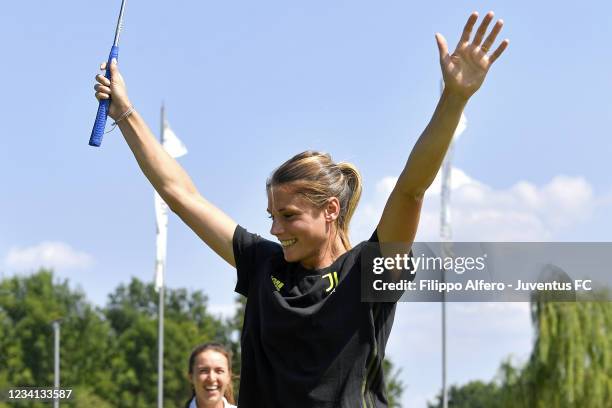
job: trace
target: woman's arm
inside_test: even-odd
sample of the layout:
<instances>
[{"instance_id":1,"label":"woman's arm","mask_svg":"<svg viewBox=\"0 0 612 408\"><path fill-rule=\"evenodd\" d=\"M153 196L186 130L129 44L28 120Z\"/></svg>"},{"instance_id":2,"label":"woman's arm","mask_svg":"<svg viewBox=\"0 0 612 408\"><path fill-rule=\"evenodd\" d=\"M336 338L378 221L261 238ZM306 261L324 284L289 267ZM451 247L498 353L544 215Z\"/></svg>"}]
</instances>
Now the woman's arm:
<instances>
[{"instance_id":1,"label":"woman's arm","mask_svg":"<svg viewBox=\"0 0 612 408\"><path fill-rule=\"evenodd\" d=\"M470 16L465 26L460 40L454 52L449 55L446 41L441 34L435 34L440 56L440 61L445 87L431 120L417 141L399 178L387 202L377 229L380 242L413 242L417 230L424 194L433 181L441 165L463 110L469 99L481 86L491 65L503 52L509 44L509 40L504 40L493 53L489 54L490 49L503 25L503 20L498 20L488 36L484 39L488 26L493 18L493 12L489 12L484 18L471 43L469 41L472 30L478 18L478 14L474 12Z\"/></svg>"},{"instance_id":2,"label":"woman's arm","mask_svg":"<svg viewBox=\"0 0 612 408\"><path fill-rule=\"evenodd\" d=\"M162 147L138 112L134 112L126 118L120 121L118 125L126 141L133 153L141 169L156 190L172 210L212 249L231 265L235 266L232 243L232 239L236 224L232 219L201 196L187 173ZM95 87L97 99L108 99L112 94L112 98L109 110L109 116L115 120L131 107L127 94L125 83L114 61L111 65L111 82L102 75L95 76L98 83ZM106 68L103 63L102 69Z\"/></svg>"}]
</instances>

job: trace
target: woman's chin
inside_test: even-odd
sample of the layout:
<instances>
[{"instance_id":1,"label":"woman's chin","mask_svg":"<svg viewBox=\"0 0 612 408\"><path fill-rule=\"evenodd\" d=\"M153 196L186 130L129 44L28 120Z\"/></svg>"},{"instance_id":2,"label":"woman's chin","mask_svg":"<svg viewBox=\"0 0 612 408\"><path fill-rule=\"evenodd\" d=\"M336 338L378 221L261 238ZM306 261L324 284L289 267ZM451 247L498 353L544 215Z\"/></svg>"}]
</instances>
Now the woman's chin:
<instances>
[{"instance_id":1,"label":"woman's chin","mask_svg":"<svg viewBox=\"0 0 612 408\"><path fill-rule=\"evenodd\" d=\"M221 395L219 391L205 391L204 395L203 396L205 401L211 402L215 402L221 399Z\"/></svg>"},{"instance_id":2,"label":"woman's chin","mask_svg":"<svg viewBox=\"0 0 612 408\"><path fill-rule=\"evenodd\" d=\"M291 247L283 247L283 252L285 261L290 262L297 262L299 259L299 257L292 245Z\"/></svg>"}]
</instances>

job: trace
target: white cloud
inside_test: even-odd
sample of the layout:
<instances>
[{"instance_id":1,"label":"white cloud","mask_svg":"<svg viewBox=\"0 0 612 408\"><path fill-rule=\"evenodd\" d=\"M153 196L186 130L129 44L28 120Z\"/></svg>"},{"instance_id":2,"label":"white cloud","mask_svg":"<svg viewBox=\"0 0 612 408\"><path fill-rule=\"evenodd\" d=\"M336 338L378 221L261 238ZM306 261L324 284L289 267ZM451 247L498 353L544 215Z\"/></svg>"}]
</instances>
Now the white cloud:
<instances>
[{"instance_id":1,"label":"white cloud","mask_svg":"<svg viewBox=\"0 0 612 408\"><path fill-rule=\"evenodd\" d=\"M596 198L589 183L584 178L561 175L555 177L546 185L539 187L527 181L520 181L506 189L494 189L468 175L460 169L453 167L451 175L451 209L453 238L457 241L552 241L558 233L587 219L598 205L606 205L611 200L606 197ZM371 233L382 213L385 203L397 180L397 177L385 177L376 184L376 197L370 202L364 203L355 215L354 228L355 235L362 239ZM439 241L440 172L426 194L417 237L418 241Z\"/></svg>"},{"instance_id":2,"label":"white cloud","mask_svg":"<svg viewBox=\"0 0 612 408\"><path fill-rule=\"evenodd\" d=\"M20 271L36 269L42 267L48 267L60 270L89 268L93 263L93 257L87 253L76 250L64 242L48 241L33 246L21 248L19 247L14 247L9 250L4 260L5 267L9 269Z\"/></svg>"},{"instance_id":3,"label":"white cloud","mask_svg":"<svg viewBox=\"0 0 612 408\"><path fill-rule=\"evenodd\" d=\"M559 175L541 187L527 181L520 181L505 189L495 189L471 177L460 169L453 167L451 181L451 219L454 241L551 241L565 231L588 219L596 208L612 205L612 196L595 197L591 186L584 178ZM531 352L533 337L528 303L450 303L447 308L447 363L449 384L465 382L476 379L491 381L502 360L512 355L522 362ZM393 331L388 343L387 352L397 367L403 367L401 378L407 387L403 400L405 407L425 407L427 400L432 401L440 388L441 362L441 307L439 303L399 303ZM353 222L354 242L369 237L380 217L387 199L397 181L397 177L386 177L376 182L375 194L361 204ZM440 179L439 174L426 194L416 241L439 241Z\"/></svg>"}]
</instances>

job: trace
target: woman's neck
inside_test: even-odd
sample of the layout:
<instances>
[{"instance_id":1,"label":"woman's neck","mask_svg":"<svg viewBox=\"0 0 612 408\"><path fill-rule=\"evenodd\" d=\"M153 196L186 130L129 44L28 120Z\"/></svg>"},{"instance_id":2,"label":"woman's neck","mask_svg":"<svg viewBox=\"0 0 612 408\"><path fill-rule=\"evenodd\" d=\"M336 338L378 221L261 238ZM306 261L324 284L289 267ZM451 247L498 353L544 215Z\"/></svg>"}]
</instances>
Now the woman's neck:
<instances>
[{"instance_id":1,"label":"woman's neck","mask_svg":"<svg viewBox=\"0 0 612 408\"><path fill-rule=\"evenodd\" d=\"M334 240L330 239L327 244L318 255L316 258L308 260L304 260L299 263L306 269L322 269L327 267L331 265L337 259L343 254L347 251L342 243L340 236L337 233Z\"/></svg>"}]
</instances>

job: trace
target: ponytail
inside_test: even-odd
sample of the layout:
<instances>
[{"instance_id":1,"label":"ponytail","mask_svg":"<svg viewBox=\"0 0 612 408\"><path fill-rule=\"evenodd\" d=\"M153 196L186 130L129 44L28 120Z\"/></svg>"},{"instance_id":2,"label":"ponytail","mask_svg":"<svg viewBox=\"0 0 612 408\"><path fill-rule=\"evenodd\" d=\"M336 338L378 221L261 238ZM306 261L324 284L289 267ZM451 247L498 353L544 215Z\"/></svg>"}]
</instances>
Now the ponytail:
<instances>
[{"instance_id":1,"label":"ponytail","mask_svg":"<svg viewBox=\"0 0 612 408\"><path fill-rule=\"evenodd\" d=\"M347 250L351 248L349 237L349 225L360 199L362 190L362 179L360 174L356 167L352 164L347 162L340 162L337 165L344 177L346 188L348 192L348 199L346 203L346 208L343 214L342 213L338 219L338 229L342 243Z\"/></svg>"}]
</instances>

